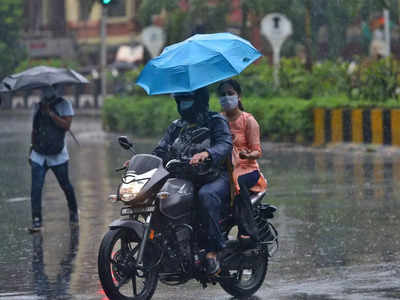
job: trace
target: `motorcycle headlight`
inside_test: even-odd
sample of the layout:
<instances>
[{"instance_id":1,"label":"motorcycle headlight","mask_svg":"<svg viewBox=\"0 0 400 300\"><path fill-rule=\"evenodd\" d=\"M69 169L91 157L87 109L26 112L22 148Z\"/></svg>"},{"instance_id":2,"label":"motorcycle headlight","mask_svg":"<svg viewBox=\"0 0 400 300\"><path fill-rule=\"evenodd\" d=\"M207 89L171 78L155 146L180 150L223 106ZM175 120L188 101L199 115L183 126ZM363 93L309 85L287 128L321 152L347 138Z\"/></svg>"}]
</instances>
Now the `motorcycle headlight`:
<instances>
[{"instance_id":1,"label":"motorcycle headlight","mask_svg":"<svg viewBox=\"0 0 400 300\"><path fill-rule=\"evenodd\" d=\"M128 202L134 199L139 193L143 187L148 181L150 179L143 179L141 180L133 181L129 183L124 183L120 186L119 193L121 201L126 202Z\"/></svg>"},{"instance_id":2,"label":"motorcycle headlight","mask_svg":"<svg viewBox=\"0 0 400 300\"><path fill-rule=\"evenodd\" d=\"M121 201L125 202L129 202L135 199L145 185L150 179L157 170L158 169L154 169L142 174L138 175L132 172L132 173L128 172L124 177L122 181L123 181L119 189L119 197Z\"/></svg>"}]
</instances>

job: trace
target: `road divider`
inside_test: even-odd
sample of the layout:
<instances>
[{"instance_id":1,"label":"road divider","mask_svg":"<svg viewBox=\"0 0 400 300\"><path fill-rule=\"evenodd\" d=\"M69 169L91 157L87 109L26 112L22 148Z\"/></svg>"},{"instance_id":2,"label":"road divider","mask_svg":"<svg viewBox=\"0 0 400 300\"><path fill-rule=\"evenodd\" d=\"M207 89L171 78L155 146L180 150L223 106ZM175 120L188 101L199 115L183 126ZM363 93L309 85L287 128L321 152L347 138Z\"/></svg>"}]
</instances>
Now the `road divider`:
<instances>
[{"instance_id":1,"label":"road divider","mask_svg":"<svg viewBox=\"0 0 400 300\"><path fill-rule=\"evenodd\" d=\"M317 108L313 110L314 124L314 146L320 146L329 143L334 143L351 142L356 143L381 144L400 146L400 109L330 109Z\"/></svg>"}]
</instances>

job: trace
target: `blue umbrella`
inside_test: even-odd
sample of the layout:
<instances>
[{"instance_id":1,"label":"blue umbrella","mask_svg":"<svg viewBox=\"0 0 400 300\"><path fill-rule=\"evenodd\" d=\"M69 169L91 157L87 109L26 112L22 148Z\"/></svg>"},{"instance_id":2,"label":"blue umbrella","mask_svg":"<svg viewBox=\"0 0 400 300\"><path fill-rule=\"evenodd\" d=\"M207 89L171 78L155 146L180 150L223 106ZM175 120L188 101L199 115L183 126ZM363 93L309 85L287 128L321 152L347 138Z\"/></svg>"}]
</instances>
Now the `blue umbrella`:
<instances>
[{"instance_id":1,"label":"blue umbrella","mask_svg":"<svg viewBox=\"0 0 400 300\"><path fill-rule=\"evenodd\" d=\"M219 81L236 75L261 56L260 52L252 46L250 42L235 35L230 33L216 33L214 34L197 34L181 42L166 47L161 54L148 62L142 71L136 83L143 88L149 95L175 93L182 92L189 92Z\"/></svg>"}]
</instances>

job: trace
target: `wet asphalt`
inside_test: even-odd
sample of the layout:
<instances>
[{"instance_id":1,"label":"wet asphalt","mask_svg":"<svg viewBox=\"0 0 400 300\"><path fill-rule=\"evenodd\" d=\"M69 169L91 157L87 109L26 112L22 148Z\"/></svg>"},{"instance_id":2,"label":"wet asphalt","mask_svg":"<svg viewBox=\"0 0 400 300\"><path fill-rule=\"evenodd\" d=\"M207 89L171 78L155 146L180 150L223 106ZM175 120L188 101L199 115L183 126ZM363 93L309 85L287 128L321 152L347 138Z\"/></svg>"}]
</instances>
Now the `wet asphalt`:
<instances>
[{"instance_id":1,"label":"wet asphalt","mask_svg":"<svg viewBox=\"0 0 400 300\"><path fill-rule=\"evenodd\" d=\"M400 299L400 155L398 151L388 152L349 151L317 149L298 147L278 147L273 144L264 144L264 156L260 161L263 172L269 183L269 192L264 202L274 204L279 210L273 222L280 233L280 249L270 261L267 277L262 287L251 299L305 299L309 300L352 299ZM25 229L30 225L30 170L27 160L27 152L30 141L30 114L2 111L0 118L0 299L106 299L97 276L97 251L108 224L119 216L120 205L107 202L107 195L114 192L119 182L119 176L113 170L129 158L129 154L117 145L117 135L103 132L99 118L79 116L74 119L72 128L80 143L80 147L68 136L68 143L71 157L70 174L78 199L80 211L80 227L75 229L69 226L66 201L52 173L47 174L43 197L44 230L41 234L29 235ZM184 285L172 288L159 284L153 299L233 299L218 286L212 286L204 290L195 280ZM141 139L134 141L138 152L150 152L157 139Z\"/></svg>"}]
</instances>

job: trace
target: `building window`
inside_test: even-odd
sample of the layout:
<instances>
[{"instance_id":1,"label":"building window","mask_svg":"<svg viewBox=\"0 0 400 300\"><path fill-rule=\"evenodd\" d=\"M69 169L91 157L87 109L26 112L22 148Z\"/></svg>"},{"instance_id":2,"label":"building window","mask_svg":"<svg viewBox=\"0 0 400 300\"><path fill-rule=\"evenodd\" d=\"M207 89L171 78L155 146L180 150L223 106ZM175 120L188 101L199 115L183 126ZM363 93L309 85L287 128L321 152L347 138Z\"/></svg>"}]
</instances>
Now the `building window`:
<instances>
[{"instance_id":1,"label":"building window","mask_svg":"<svg viewBox=\"0 0 400 300\"><path fill-rule=\"evenodd\" d=\"M127 15L127 1L125 0L118 0L120 1L116 1L116 3L111 5L110 6L108 9L108 16L113 17L126 17Z\"/></svg>"}]
</instances>

